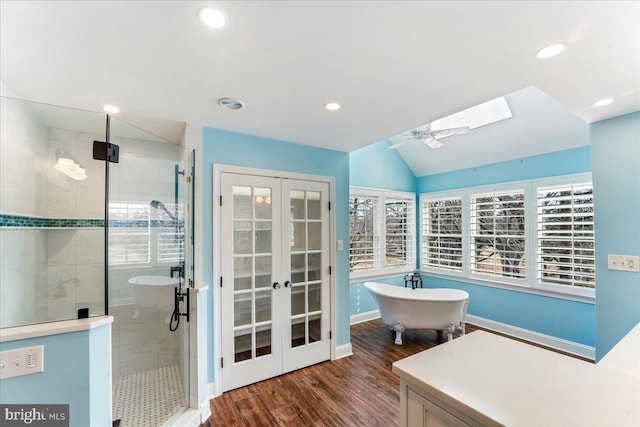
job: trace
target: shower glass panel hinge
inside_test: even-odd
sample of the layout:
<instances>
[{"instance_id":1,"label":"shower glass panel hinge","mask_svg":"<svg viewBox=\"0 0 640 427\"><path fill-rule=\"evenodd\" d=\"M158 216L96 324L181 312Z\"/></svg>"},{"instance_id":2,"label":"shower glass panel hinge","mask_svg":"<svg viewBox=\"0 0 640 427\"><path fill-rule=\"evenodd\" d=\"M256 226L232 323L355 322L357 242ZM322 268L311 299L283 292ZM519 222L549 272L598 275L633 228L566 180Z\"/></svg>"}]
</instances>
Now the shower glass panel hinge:
<instances>
[{"instance_id":1,"label":"shower glass panel hinge","mask_svg":"<svg viewBox=\"0 0 640 427\"><path fill-rule=\"evenodd\" d=\"M113 163L119 163L119 146L108 142L94 141L93 146L93 159L107 161Z\"/></svg>"}]
</instances>

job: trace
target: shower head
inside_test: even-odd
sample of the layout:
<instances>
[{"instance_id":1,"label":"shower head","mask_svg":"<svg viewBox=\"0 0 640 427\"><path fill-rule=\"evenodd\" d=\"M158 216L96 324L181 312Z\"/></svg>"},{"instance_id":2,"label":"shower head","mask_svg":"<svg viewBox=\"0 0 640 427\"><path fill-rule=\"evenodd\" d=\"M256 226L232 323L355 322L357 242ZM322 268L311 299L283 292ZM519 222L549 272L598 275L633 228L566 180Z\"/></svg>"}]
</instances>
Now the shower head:
<instances>
[{"instance_id":1,"label":"shower head","mask_svg":"<svg viewBox=\"0 0 640 427\"><path fill-rule=\"evenodd\" d=\"M160 209L164 211L173 221L177 221L178 220L175 215L170 212L163 203L157 200L152 200L150 203L151 207L155 208L156 209Z\"/></svg>"}]
</instances>

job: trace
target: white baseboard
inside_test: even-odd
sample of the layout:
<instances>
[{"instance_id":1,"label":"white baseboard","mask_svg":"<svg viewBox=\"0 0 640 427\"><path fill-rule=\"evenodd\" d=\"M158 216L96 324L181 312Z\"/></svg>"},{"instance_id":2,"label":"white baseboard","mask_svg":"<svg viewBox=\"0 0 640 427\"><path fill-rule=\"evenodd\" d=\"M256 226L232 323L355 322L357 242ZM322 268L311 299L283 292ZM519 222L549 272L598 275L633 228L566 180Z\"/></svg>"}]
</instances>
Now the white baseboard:
<instances>
[{"instance_id":1,"label":"white baseboard","mask_svg":"<svg viewBox=\"0 0 640 427\"><path fill-rule=\"evenodd\" d=\"M350 316L350 323L351 325L368 321L380 318L380 311L378 310L374 310L372 311L366 312L353 315Z\"/></svg>"},{"instance_id":2,"label":"white baseboard","mask_svg":"<svg viewBox=\"0 0 640 427\"><path fill-rule=\"evenodd\" d=\"M200 413L197 409L189 408L175 420L171 423L171 427L199 427L202 423Z\"/></svg>"},{"instance_id":3,"label":"white baseboard","mask_svg":"<svg viewBox=\"0 0 640 427\"><path fill-rule=\"evenodd\" d=\"M499 332L558 350L592 360L595 360L595 348L548 335L506 324L477 316L467 314L466 319L467 322L481 327Z\"/></svg>"},{"instance_id":4,"label":"white baseboard","mask_svg":"<svg viewBox=\"0 0 640 427\"><path fill-rule=\"evenodd\" d=\"M200 422L201 424L205 422L211 415L211 412L209 399L208 399L200 405ZM209 383L208 386L209 387Z\"/></svg>"},{"instance_id":5,"label":"white baseboard","mask_svg":"<svg viewBox=\"0 0 640 427\"><path fill-rule=\"evenodd\" d=\"M349 343L344 345L336 347L335 360L341 359L342 358L349 357L353 355L352 351L352 347L351 343Z\"/></svg>"}]
</instances>

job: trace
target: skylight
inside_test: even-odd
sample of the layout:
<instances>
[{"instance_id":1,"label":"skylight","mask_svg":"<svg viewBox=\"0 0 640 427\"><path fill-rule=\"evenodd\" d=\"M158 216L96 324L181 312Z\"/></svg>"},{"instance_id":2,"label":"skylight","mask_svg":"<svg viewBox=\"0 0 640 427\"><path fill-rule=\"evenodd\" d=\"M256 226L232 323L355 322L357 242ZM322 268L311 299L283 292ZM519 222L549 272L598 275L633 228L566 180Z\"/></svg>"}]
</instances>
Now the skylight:
<instances>
[{"instance_id":1,"label":"skylight","mask_svg":"<svg viewBox=\"0 0 640 427\"><path fill-rule=\"evenodd\" d=\"M437 120L431 123L431 130L437 130L461 127L467 127L473 129L507 119L513 117L513 115L504 97L500 97L492 100L453 114Z\"/></svg>"}]
</instances>

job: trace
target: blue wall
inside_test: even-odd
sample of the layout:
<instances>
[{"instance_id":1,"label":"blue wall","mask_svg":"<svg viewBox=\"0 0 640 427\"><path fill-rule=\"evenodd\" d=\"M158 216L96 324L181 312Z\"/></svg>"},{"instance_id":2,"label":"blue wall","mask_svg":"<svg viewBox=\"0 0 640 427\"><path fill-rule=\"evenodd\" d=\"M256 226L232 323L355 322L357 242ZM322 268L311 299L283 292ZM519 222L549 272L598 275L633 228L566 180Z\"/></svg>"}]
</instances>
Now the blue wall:
<instances>
[{"instance_id":1,"label":"blue wall","mask_svg":"<svg viewBox=\"0 0 640 427\"><path fill-rule=\"evenodd\" d=\"M396 150L389 149L391 143L387 140L385 140L349 153L350 170L349 174L351 186L358 186L401 191L414 192L416 187L416 177L411 169L410 169Z\"/></svg>"},{"instance_id":2,"label":"blue wall","mask_svg":"<svg viewBox=\"0 0 640 427\"><path fill-rule=\"evenodd\" d=\"M587 172L591 171L591 148L587 145L577 148L491 164L450 172L420 177L417 181L417 192L420 193L441 191L460 188L518 181Z\"/></svg>"},{"instance_id":3,"label":"blue wall","mask_svg":"<svg viewBox=\"0 0 640 427\"><path fill-rule=\"evenodd\" d=\"M607 254L632 255L640 255L640 113L634 113L591 124L591 131L594 185L596 252L596 303L596 360L600 359L634 326L640 321L640 273L613 271L607 269Z\"/></svg>"},{"instance_id":4,"label":"blue wall","mask_svg":"<svg viewBox=\"0 0 640 427\"><path fill-rule=\"evenodd\" d=\"M212 198L213 188L213 163L335 177L335 238L348 243L349 238L348 221L349 165L349 157L347 153L324 149L204 127L203 132L203 176L202 199L203 271L203 280L211 287L215 276L212 265L213 257L212 216L213 208ZM336 253L337 345L344 345L350 343L349 320L349 281L348 250ZM209 343L209 382L214 381L213 341L213 310L215 306L212 296L208 304L208 323L211 333Z\"/></svg>"},{"instance_id":5,"label":"blue wall","mask_svg":"<svg viewBox=\"0 0 640 427\"><path fill-rule=\"evenodd\" d=\"M44 372L7 379L0 381L0 400L6 404L70 404L70 426L84 427L89 426L104 427L111 426L111 400L110 325L105 325L89 330L1 343L0 351L39 345L44 345Z\"/></svg>"},{"instance_id":6,"label":"blue wall","mask_svg":"<svg viewBox=\"0 0 640 427\"><path fill-rule=\"evenodd\" d=\"M473 284L461 281L441 279L425 275L425 287L449 287L462 289L470 293L469 314L549 335L589 346L595 346L595 305L590 304ZM417 178L417 193L440 191L468 187L586 172L591 171L591 150L589 146L578 148L461 170Z\"/></svg>"}]
</instances>

